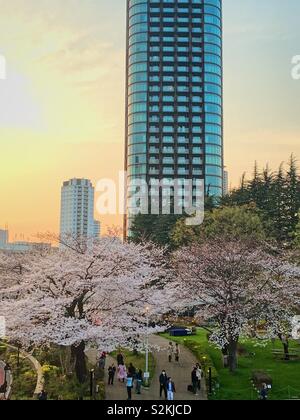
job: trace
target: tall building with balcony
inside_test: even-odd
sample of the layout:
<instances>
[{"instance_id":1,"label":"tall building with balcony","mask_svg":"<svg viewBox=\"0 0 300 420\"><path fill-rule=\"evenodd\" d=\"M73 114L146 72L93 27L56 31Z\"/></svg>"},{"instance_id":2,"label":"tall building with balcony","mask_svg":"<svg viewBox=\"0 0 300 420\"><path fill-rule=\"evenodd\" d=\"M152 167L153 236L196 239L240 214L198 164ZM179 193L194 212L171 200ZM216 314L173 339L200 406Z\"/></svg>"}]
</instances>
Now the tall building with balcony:
<instances>
[{"instance_id":1,"label":"tall building with balcony","mask_svg":"<svg viewBox=\"0 0 300 420\"><path fill-rule=\"evenodd\" d=\"M100 234L100 223L94 219L94 188L90 180L84 179L72 179L65 182L64 181L61 192L61 210L60 233L61 237L65 237L70 235L74 237L84 237L89 238L98 237Z\"/></svg>"},{"instance_id":2,"label":"tall building with balcony","mask_svg":"<svg viewBox=\"0 0 300 420\"><path fill-rule=\"evenodd\" d=\"M223 194L223 99L222 54L222 0L127 0L127 80L126 103L126 142L125 163L128 185L135 179L142 179L149 183L151 179L178 179L193 180L196 189L197 180L203 180L207 194L219 197ZM127 214L130 220L131 212L135 205L128 193Z\"/></svg>"}]
</instances>

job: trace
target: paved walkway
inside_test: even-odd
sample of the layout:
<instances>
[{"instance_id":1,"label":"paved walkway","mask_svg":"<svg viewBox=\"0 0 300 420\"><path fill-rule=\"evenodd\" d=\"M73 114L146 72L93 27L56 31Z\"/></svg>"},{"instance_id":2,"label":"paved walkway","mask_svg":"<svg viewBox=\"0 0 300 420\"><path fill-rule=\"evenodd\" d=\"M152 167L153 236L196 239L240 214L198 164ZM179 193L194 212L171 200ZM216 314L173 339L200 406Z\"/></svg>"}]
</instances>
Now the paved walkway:
<instances>
[{"instance_id":1,"label":"paved walkway","mask_svg":"<svg viewBox=\"0 0 300 420\"><path fill-rule=\"evenodd\" d=\"M202 389L198 396L195 396L191 393L187 391L187 387L191 384L191 374L193 366L197 363L197 360L189 350L183 346L180 347L181 354L179 363L173 362L169 364L167 350L168 344L167 340L159 336L151 336L150 342L151 346L160 348L160 350L155 350L153 354L154 354L156 364L155 375L152 379L150 388L142 390L142 395L137 395L133 389L133 400L146 400L159 401L159 375L164 368L167 372L167 375L175 382L176 388L175 400L183 401L202 400L206 400L207 398L205 380L202 381ZM126 386L122 383L118 383L117 377L114 386L108 386L108 377L107 370L110 364L114 363L117 365L116 361L109 357L108 356L105 370L106 392L106 400L127 400L127 393ZM88 356L94 364L97 356L94 350L88 352Z\"/></svg>"},{"instance_id":2,"label":"paved walkway","mask_svg":"<svg viewBox=\"0 0 300 420\"><path fill-rule=\"evenodd\" d=\"M159 397L159 383L158 378L162 370L165 369L168 376L172 378L176 386L176 392L175 399L180 401L203 400L207 399L205 380L202 380L202 389L198 396L195 396L186 390L191 383L191 372L197 361L194 355L184 346L180 346L180 358L179 363L175 362L169 363L167 349L169 341L159 336L152 336L150 341L151 345L159 346L161 351L153 353L156 360L156 370L155 374L156 378L153 380L151 385L153 398L156 399Z\"/></svg>"},{"instance_id":3,"label":"paved walkway","mask_svg":"<svg viewBox=\"0 0 300 420\"><path fill-rule=\"evenodd\" d=\"M20 357L24 359L28 359L28 360L32 365L36 372L37 376L37 381L34 396L37 396L44 388L44 381L45 383L44 376L42 370L42 368L38 360L36 359L30 354L22 350L20 350ZM6 343L5 345L10 348L16 352L18 352L18 348L9 344Z\"/></svg>"},{"instance_id":4,"label":"paved walkway","mask_svg":"<svg viewBox=\"0 0 300 420\"><path fill-rule=\"evenodd\" d=\"M12 375L10 371L6 374L7 387L5 395L4 394L0 394L0 400L5 400L10 397L12 382ZM4 369L6 365L6 363L2 361L0 361L0 386L4 385L5 381L5 373Z\"/></svg>"}]
</instances>

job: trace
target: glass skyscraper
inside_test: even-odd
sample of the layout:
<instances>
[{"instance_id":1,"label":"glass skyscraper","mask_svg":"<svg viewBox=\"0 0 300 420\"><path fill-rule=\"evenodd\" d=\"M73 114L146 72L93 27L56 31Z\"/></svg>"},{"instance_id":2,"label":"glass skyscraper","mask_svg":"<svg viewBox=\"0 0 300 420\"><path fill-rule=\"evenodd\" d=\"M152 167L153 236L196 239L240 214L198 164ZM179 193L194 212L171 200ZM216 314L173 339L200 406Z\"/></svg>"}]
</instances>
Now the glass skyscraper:
<instances>
[{"instance_id":1,"label":"glass skyscraper","mask_svg":"<svg viewBox=\"0 0 300 420\"><path fill-rule=\"evenodd\" d=\"M206 193L212 196L221 196L223 192L223 132L222 57L222 0L127 0L127 68L126 123L126 167L129 184L133 179L141 178L149 182L150 179L181 179L204 180ZM128 212L133 204L128 200Z\"/></svg>"}]
</instances>

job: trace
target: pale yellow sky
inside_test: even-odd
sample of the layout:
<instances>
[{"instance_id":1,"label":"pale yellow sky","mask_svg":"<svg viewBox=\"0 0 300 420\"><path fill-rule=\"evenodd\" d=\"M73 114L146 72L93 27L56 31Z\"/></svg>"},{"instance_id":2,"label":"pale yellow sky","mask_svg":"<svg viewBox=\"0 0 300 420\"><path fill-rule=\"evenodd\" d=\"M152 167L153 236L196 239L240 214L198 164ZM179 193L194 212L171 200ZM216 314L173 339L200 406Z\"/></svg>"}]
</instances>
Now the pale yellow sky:
<instances>
[{"instance_id":1,"label":"pale yellow sky","mask_svg":"<svg viewBox=\"0 0 300 420\"><path fill-rule=\"evenodd\" d=\"M125 21L125 0L97 0L38 0L0 0L0 53L7 59L7 80L0 80L0 131L1 153L0 176L0 229L8 222L12 240L22 235L32 240L37 232L58 231L59 222L60 188L63 181L75 177L89 178L94 182L103 177L116 179L123 166L124 137ZM268 161L273 168L293 152L300 157L300 144L299 140L300 82L291 79L291 57L300 53L300 30L296 18L300 12L298 0L287 0L284 7L292 6L293 13L282 12L282 2L278 0L245 0L238 8L236 0L224 0L225 154L231 182L235 186L244 170L250 173L255 159L262 165ZM120 222L121 218L101 218L103 225Z\"/></svg>"}]
</instances>

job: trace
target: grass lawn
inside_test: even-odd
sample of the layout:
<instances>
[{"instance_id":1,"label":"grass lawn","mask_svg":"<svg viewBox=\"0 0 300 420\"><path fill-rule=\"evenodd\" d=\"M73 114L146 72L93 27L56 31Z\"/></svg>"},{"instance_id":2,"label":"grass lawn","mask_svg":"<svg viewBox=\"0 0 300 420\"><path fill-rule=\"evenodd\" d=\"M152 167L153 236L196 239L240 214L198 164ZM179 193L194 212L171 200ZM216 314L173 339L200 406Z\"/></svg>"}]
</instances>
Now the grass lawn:
<instances>
[{"instance_id":1,"label":"grass lawn","mask_svg":"<svg viewBox=\"0 0 300 420\"><path fill-rule=\"evenodd\" d=\"M256 400L258 397L250 381L253 371L258 370L262 370L271 376L273 380L273 389L269 396L270 400L292 399L300 398L300 361L292 361L288 362L275 359L272 353L272 349L283 349L281 344L278 340L274 343L270 342L266 347L258 347L256 341L252 340L241 340L241 344L244 350L242 355L239 356L239 367L235 374L231 374L228 370L223 368L222 361L221 352L207 342L207 331L199 329L196 336L185 339L197 344L202 353L206 353L211 359L217 371L220 387L212 399L223 400L247 400L252 399ZM299 343L291 341L290 348L300 348ZM184 338L174 338L174 341L184 344ZM164 335L168 338L171 337Z\"/></svg>"}]
</instances>

